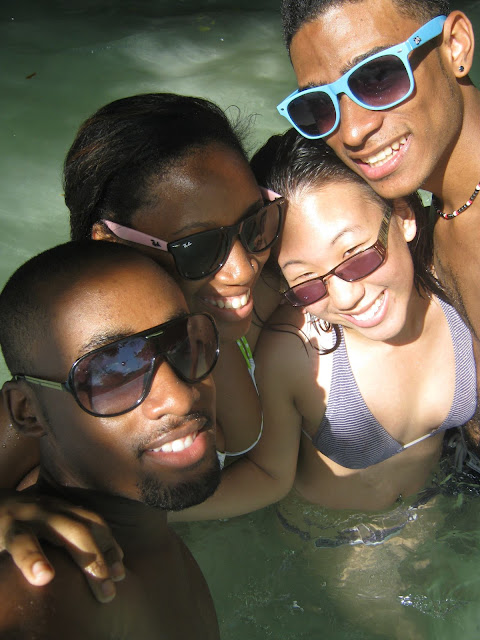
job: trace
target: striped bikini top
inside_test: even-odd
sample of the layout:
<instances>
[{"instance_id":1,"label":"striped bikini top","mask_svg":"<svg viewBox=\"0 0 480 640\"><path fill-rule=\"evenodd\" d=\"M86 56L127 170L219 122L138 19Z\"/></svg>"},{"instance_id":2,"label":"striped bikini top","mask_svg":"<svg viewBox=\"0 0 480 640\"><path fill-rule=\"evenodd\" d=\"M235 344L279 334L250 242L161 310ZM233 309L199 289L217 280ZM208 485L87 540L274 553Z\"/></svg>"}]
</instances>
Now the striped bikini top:
<instances>
[{"instance_id":1,"label":"striped bikini top","mask_svg":"<svg viewBox=\"0 0 480 640\"><path fill-rule=\"evenodd\" d=\"M344 467L352 469L362 469L378 463L439 432L465 424L474 414L477 402L475 361L473 354L472 340L470 332L454 308L442 300L438 299L449 325L455 356L455 388L453 401L447 417L437 429L403 446L389 434L375 418L367 407L355 380L350 364L341 327L341 338L339 347L334 351L330 392L326 411L318 431L312 439L314 446L327 457Z\"/></svg>"}]
</instances>

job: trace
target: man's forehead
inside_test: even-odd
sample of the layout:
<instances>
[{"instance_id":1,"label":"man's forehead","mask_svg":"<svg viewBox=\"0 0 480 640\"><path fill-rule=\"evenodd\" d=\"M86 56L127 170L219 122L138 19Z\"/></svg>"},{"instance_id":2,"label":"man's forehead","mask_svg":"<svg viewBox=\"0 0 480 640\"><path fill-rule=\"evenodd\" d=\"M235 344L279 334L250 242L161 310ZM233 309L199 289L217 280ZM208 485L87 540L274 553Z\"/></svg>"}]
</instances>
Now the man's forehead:
<instances>
[{"instance_id":1,"label":"man's forehead","mask_svg":"<svg viewBox=\"0 0 480 640\"><path fill-rule=\"evenodd\" d=\"M421 23L399 12L396 4L390 0L362 0L358 2L348 2L330 7L315 19L304 24L295 35L292 40L290 51L292 62L300 87L331 82L363 59L376 52L404 41L419 27Z\"/></svg>"},{"instance_id":2,"label":"man's forehead","mask_svg":"<svg viewBox=\"0 0 480 640\"><path fill-rule=\"evenodd\" d=\"M52 309L51 318L59 349L67 348L70 357L78 357L88 351L126 336L134 334L163 323L177 316L188 312L185 300L179 287L163 270L150 260L142 261L123 266L114 266L94 275L89 274L71 286L57 300Z\"/></svg>"}]
</instances>

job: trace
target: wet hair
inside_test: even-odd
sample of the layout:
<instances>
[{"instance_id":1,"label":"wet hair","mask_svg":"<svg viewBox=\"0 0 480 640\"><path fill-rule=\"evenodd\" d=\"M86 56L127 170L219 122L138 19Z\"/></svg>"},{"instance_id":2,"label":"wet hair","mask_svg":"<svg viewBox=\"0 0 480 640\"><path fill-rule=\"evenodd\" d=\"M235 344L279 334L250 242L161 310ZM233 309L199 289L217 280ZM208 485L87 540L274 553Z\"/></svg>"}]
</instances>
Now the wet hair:
<instances>
[{"instance_id":1,"label":"wet hair","mask_svg":"<svg viewBox=\"0 0 480 640\"><path fill-rule=\"evenodd\" d=\"M77 283L90 275L94 276L121 262L148 262L155 269L162 268L136 250L123 244L104 241L83 240L63 244L43 252L27 261L10 277L0 295L0 344L6 364L12 374L24 373L34 375L41 375L37 368L43 364L36 361L37 346L42 339L46 339L56 315L55 309L59 299Z\"/></svg>"},{"instance_id":2,"label":"wet hair","mask_svg":"<svg viewBox=\"0 0 480 640\"><path fill-rule=\"evenodd\" d=\"M235 151L247 160L241 141L243 123L232 124L220 108L208 100L169 93L154 93L137 95L117 100L102 107L82 124L66 157L64 165L64 184L65 202L70 211L71 238L75 240L91 237L93 225L104 217L128 226L135 211L149 200L149 188L154 180L161 180L174 167L179 165L184 159L210 144L216 144Z\"/></svg>"},{"instance_id":3,"label":"wet hair","mask_svg":"<svg viewBox=\"0 0 480 640\"><path fill-rule=\"evenodd\" d=\"M365 198L379 206L382 210L393 209L393 202L381 197L357 174L347 167L329 146L322 140L312 140L304 138L293 128L283 134L272 136L267 142L254 156L251 161L251 166L259 184L280 193L288 200L301 190L332 183L342 182L358 185L363 191ZM414 269L414 283L420 294L434 294L445 299L445 293L431 271L433 260L433 242L428 213L416 192L406 199L415 214L417 230L415 238L409 243ZM266 278L273 273L277 280L281 274L276 262L274 249L264 269Z\"/></svg>"},{"instance_id":4,"label":"wet hair","mask_svg":"<svg viewBox=\"0 0 480 640\"><path fill-rule=\"evenodd\" d=\"M282 0L281 11L284 39L287 49L290 49L291 42L296 33L305 23L312 22L326 11L333 7L338 7L347 3L356 3L364 0ZM391 0L400 13L419 22L426 22L439 15L446 15L450 12L448 0Z\"/></svg>"}]
</instances>

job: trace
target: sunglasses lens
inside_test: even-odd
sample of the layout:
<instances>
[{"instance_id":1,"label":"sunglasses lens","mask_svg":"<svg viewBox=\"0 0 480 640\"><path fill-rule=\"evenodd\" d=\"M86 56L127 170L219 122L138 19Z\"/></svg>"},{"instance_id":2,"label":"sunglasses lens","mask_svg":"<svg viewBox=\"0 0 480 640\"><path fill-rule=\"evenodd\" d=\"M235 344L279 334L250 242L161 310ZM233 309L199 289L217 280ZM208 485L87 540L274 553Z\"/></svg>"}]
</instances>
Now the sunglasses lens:
<instances>
[{"instance_id":1,"label":"sunglasses lens","mask_svg":"<svg viewBox=\"0 0 480 640\"><path fill-rule=\"evenodd\" d=\"M353 282L367 276L372 273L382 265L384 261L384 257L372 246L364 251L350 258L335 269L335 275L348 282Z\"/></svg>"},{"instance_id":2,"label":"sunglasses lens","mask_svg":"<svg viewBox=\"0 0 480 640\"><path fill-rule=\"evenodd\" d=\"M188 317L187 322L178 327L182 334L177 330L175 339L169 336L172 343L171 347L167 348L164 355L179 376L187 382L197 382L207 376L212 370L218 358L218 347L217 334L213 320L209 316L202 314L197 314Z\"/></svg>"},{"instance_id":3,"label":"sunglasses lens","mask_svg":"<svg viewBox=\"0 0 480 640\"><path fill-rule=\"evenodd\" d=\"M285 298L294 306L305 306L313 304L324 297L327 293L326 287L322 280L318 279L316 280L312 280L296 286L288 290L284 294Z\"/></svg>"},{"instance_id":4,"label":"sunglasses lens","mask_svg":"<svg viewBox=\"0 0 480 640\"><path fill-rule=\"evenodd\" d=\"M197 382L206 377L212 370L218 358L218 335L213 319L205 314L194 314L165 324L139 335L115 342L81 359L74 368L71 384L78 402L88 411L97 416L112 416L127 412L139 404L149 390L155 369L160 357L164 357L182 380L192 383Z\"/></svg>"},{"instance_id":5,"label":"sunglasses lens","mask_svg":"<svg viewBox=\"0 0 480 640\"><path fill-rule=\"evenodd\" d=\"M371 107L387 107L405 97L410 89L410 79L406 69L401 59L395 56L383 56L375 59L359 67L348 79L349 88L359 101Z\"/></svg>"},{"instance_id":6,"label":"sunglasses lens","mask_svg":"<svg viewBox=\"0 0 480 640\"><path fill-rule=\"evenodd\" d=\"M179 241L170 243L169 248L175 260L175 263L178 271L183 278L195 280L206 277L216 270L224 260L228 247L228 239L218 228L213 230L199 233L183 238Z\"/></svg>"},{"instance_id":7,"label":"sunglasses lens","mask_svg":"<svg viewBox=\"0 0 480 640\"><path fill-rule=\"evenodd\" d=\"M336 119L336 112L335 107L329 95L322 91L314 91L300 96L292 101L288 106L288 112L292 121L301 132L308 136L323 136L330 132L334 127Z\"/></svg>"},{"instance_id":8,"label":"sunglasses lens","mask_svg":"<svg viewBox=\"0 0 480 640\"><path fill-rule=\"evenodd\" d=\"M73 386L78 400L83 407L95 414L103 416L117 414L134 407L142 395L148 377L153 365L153 351L151 345L141 338L134 338L115 343L81 360L74 371Z\"/></svg>"},{"instance_id":9,"label":"sunglasses lens","mask_svg":"<svg viewBox=\"0 0 480 640\"><path fill-rule=\"evenodd\" d=\"M280 230L281 220L281 204L274 202L260 209L256 214L251 216L245 220L242 228L241 235L242 240L245 247L249 252L255 253L263 251L272 246L277 237Z\"/></svg>"}]
</instances>

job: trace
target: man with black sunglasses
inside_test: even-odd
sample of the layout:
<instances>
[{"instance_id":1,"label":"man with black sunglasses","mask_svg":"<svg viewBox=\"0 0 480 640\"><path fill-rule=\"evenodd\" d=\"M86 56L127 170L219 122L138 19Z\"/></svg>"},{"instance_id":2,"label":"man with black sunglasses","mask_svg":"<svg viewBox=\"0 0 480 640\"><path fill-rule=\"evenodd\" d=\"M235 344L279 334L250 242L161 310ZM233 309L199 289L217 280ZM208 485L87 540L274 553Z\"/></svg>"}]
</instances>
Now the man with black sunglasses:
<instances>
[{"instance_id":1,"label":"man with black sunglasses","mask_svg":"<svg viewBox=\"0 0 480 640\"><path fill-rule=\"evenodd\" d=\"M94 587L102 602L114 601L104 608L92 597L84 579L65 551L48 544L45 551L57 574L54 580L43 586L29 585L8 555L0 556L0 637L5 638L159 638L185 638L218 639L218 627L211 597L200 569L183 543L167 525L167 510L178 510L202 502L216 490L220 474L215 445L215 388L210 374L218 358L218 335L212 318L205 313L190 314L180 289L158 264L125 245L107 242L80 241L58 246L31 259L14 274L0 295L0 344L13 379L3 385L3 396L11 421L19 432L40 440L41 460L38 482L26 493L39 493L57 513L59 539L69 528L68 540L77 540L77 546L71 545L71 555L85 569L92 561L92 555L82 549L82 540L71 532L76 523L63 517L62 498L74 503L79 520L92 519L92 510L104 517L125 554L124 564L118 546L104 550L114 568L115 585L110 578ZM91 523L100 540L111 535L99 518ZM31 502L27 509L35 520Z\"/></svg>"},{"instance_id":2,"label":"man with black sunglasses","mask_svg":"<svg viewBox=\"0 0 480 640\"><path fill-rule=\"evenodd\" d=\"M301 134L311 138L324 138L342 160L384 198L402 197L422 188L433 193L432 210L435 269L456 307L468 324L473 335L477 364L480 358L480 298L477 291L480 278L479 238L480 198L476 199L480 186L480 93L469 78L474 56L474 38L471 22L462 11L450 11L446 0L307 0L282 0L282 15L285 40L300 88L279 104L278 109ZM480 435L470 431L471 439L480 445Z\"/></svg>"}]
</instances>

